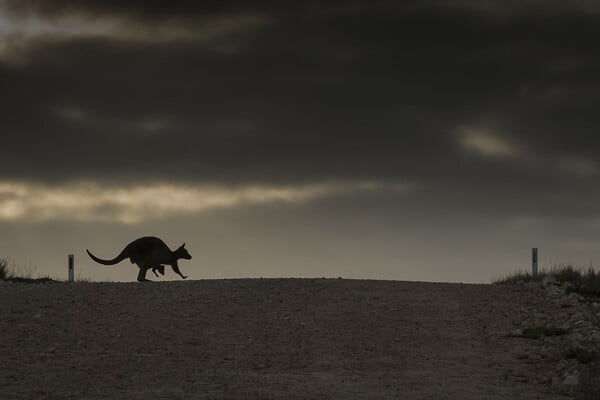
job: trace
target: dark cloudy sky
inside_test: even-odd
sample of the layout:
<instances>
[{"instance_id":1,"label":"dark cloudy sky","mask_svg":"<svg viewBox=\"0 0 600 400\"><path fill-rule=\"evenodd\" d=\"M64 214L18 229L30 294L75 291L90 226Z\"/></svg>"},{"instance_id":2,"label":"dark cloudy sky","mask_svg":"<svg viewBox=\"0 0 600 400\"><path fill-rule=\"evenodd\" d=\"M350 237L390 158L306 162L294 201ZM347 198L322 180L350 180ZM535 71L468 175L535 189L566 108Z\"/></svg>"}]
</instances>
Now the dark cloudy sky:
<instances>
[{"instance_id":1,"label":"dark cloudy sky","mask_svg":"<svg viewBox=\"0 0 600 400\"><path fill-rule=\"evenodd\" d=\"M78 274L92 279L133 280L138 270L127 262L111 268L95 264L84 255L87 247L105 259L116 255L128 241L144 235L159 235L173 248L185 241L194 258L180 266L191 278L282 276L337 276L360 278L484 282L529 265L531 247L539 246L542 265L600 263L600 55L597 44L600 33L600 3L586 0L447 0L315 2L201 2L34 0L0 0L0 256L58 277L65 275L67 254L75 253Z\"/></svg>"}]
</instances>

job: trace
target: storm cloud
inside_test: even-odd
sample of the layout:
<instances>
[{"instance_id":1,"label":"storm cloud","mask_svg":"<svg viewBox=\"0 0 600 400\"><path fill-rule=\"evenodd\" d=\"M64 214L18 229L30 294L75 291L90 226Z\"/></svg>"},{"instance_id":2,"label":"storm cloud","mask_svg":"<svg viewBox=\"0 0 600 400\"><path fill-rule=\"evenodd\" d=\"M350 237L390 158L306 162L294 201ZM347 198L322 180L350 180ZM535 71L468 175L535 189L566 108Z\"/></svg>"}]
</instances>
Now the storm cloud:
<instances>
[{"instance_id":1,"label":"storm cloud","mask_svg":"<svg viewBox=\"0 0 600 400\"><path fill-rule=\"evenodd\" d=\"M0 164L0 218L13 222L16 215L41 216L43 206L26 203L17 188L33 191L48 188L46 195L63 191L81 199L82 194L72 188L93 187L140 197L139 187L158 188L165 184L181 189L182 197L169 206L173 211L189 191L201 196L206 187L228 197L237 208L257 203L234 200L250 188L262 188L273 193L332 187L328 194L300 197L314 209L315 222L329 212L325 204L335 198L337 212L347 218L370 214L376 221L394 220L397 225L428 226L438 232L462 219L487 221L489 228L501 223L531 221L554 230L577 222L588 224L600 216L598 180L600 175L600 113L600 62L596 42L600 34L600 6L588 1L512 1L436 0L397 2L302 2L294 5L277 2L207 2L75 1L0 1L0 130L2 137ZM128 220L113 205L94 203L94 215L118 223ZM58 222L66 214L55 210L50 213ZM365 183L376 186L376 190L362 191ZM137 208L135 221L145 220ZM101 189L91 197L102 198ZM165 197L154 191L149 197Z\"/></svg>"}]
</instances>

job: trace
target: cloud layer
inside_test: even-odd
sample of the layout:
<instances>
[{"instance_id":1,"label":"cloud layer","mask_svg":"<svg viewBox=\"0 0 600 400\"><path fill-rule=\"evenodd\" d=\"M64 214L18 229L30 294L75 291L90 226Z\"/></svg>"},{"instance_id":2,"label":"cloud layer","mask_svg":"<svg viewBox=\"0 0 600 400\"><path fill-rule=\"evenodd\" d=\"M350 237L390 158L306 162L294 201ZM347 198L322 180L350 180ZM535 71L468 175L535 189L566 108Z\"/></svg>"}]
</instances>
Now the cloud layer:
<instances>
[{"instance_id":1,"label":"cloud layer","mask_svg":"<svg viewBox=\"0 0 600 400\"><path fill-rule=\"evenodd\" d=\"M97 221L131 224L182 216L192 216L208 211L273 203L301 204L327 197L378 191L398 192L408 189L406 185L372 182L328 182L308 184L299 186L257 186L226 187L220 186L185 186L173 184L153 184L129 188L119 187L105 187L90 183L81 183L56 186L48 186L22 183L0 182L0 221L13 221L36 222L52 220Z\"/></svg>"},{"instance_id":2,"label":"cloud layer","mask_svg":"<svg viewBox=\"0 0 600 400\"><path fill-rule=\"evenodd\" d=\"M0 127L3 137L0 179L34 182L106 181L125 186L155 181L190 184L296 185L322 181L408 180L440 192L450 187L468 192L475 203L492 191L548 196L559 186L578 196L595 183L600 144L597 133L600 78L595 40L600 33L599 14L590 2L477 2L473 1L357 2L350 4L309 2L287 7L274 2L207 4L202 7L180 3L167 8L135 1L113 2L63 1L2 1L0 8L2 106L0 110ZM569 177L580 180L576 186Z\"/></svg>"},{"instance_id":3,"label":"cloud layer","mask_svg":"<svg viewBox=\"0 0 600 400\"><path fill-rule=\"evenodd\" d=\"M52 224L100 221L133 231L158 214L172 221L183 215L201 219L218 209L238 212L258 226L263 220L251 218L255 204L303 205L302 223L315 225L304 237L289 236L292 245L331 227L326 222L333 210L358 227L353 248L364 239L383 257L394 248L412 247L417 256L431 250L429 239L443 247L450 236L457 255L477 238L494 237L487 250L504 240L499 232L516 239L509 246L529 247L533 237L550 237L546 243L570 243L571 249L591 248L591 240L577 236L575 226L585 225L585 237L595 237L592 221L600 220L600 104L599 7L593 1L502 1L444 0L324 2L174 2L59 0L0 0L0 168L2 224L24 221ZM387 185L410 182L410 196L400 196ZM348 231L341 229L323 241L342 236Z\"/></svg>"}]
</instances>

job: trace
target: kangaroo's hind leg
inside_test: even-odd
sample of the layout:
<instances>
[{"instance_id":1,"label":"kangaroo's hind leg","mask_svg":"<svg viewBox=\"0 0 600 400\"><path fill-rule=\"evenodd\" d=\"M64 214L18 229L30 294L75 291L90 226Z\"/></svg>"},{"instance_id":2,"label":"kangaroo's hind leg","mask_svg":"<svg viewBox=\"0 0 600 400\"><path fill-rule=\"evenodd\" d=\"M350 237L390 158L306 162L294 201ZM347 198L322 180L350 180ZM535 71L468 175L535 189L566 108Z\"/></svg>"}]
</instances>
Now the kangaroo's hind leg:
<instances>
[{"instance_id":1,"label":"kangaroo's hind leg","mask_svg":"<svg viewBox=\"0 0 600 400\"><path fill-rule=\"evenodd\" d=\"M148 269L149 268L141 265L138 265L140 269L137 279L140 282L147 282L151 280L146 279L146 274Z\"/></svg>"}]
</instances>

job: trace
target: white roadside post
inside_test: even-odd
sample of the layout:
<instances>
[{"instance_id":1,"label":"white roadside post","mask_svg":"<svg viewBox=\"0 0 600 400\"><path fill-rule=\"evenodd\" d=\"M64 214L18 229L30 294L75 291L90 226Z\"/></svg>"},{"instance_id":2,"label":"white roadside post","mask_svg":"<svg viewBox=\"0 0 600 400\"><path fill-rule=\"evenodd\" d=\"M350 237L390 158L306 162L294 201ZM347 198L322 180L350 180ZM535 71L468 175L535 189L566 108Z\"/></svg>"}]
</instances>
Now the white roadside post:
<instances>
[{"instance_id":1,"label":"white roadside post","mask_svg":"<svg viewBox=\"0 0 600 400\"><path fill-rule=\"evenodd\" d=\"M73 281L74 283L74 256L73 254L69 254L68 257L68 282L72 283Z\"/></svg>"},{"instance_id":2,"label":"white roadside post","mask_svg":"<svg viewBox=\"0 0 600 400\"><path fill-rule=\"evenodd\" d=\"M538 248L532 248L532 276L537 276L538 272Z\"/></svg>"}]
</instances>

